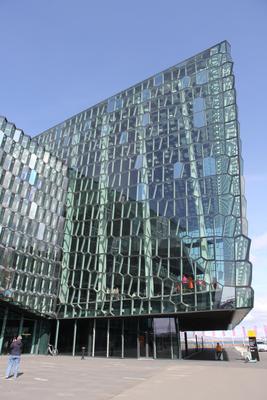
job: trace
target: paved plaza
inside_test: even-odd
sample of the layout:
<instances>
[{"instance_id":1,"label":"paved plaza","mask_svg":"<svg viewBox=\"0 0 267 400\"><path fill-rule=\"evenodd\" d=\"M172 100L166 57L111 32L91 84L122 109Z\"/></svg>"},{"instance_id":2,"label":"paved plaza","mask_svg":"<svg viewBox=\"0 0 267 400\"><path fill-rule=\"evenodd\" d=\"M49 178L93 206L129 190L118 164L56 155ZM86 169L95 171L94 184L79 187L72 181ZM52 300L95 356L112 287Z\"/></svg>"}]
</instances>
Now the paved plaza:
<instances>
[{"instance_id":1,"label":"paved plaza","mask_svg":"<svg viewBox=\"0 0 267 400\"><path fill-rule=\"evenodd\" d=\"M183 360L159 360L113 359L89 358L82 360L76 357L61 356L55 357L22 355L21 368L21 373L17 380L4 378L7 356L0 356L0 396L1 400L24 400L79 399L102 400L106 399L123 400L163 400L168 397L174 399L182 398L204 400L216 399L217 400L224 399L244 400L249 399L266 400L267 354L260 353L261 362L252 364L245 363L236 352L228 351L223 361L216 361L209 357L201 357L200 353L197 359Z\"/></svg>"}]
</instances>

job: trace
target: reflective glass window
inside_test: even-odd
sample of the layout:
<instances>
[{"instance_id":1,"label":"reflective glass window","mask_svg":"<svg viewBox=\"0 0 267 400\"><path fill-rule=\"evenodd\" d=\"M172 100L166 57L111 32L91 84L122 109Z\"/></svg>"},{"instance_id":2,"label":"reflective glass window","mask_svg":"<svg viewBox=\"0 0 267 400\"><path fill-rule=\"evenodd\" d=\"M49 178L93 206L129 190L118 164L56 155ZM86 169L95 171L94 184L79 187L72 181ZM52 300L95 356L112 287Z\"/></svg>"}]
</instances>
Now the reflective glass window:
<instances>
[{"instance_id":1,"label":"reflective glass window","mask_svg":"<svg viewBox=\"0 0 267 400\"><path fill-rule=\"evenodd\" d=\"M107 111L108 112L113 112L115 109L115 98L110 98L109 100L108 98Z\"/></svg>"},{"instance_id":2,"label":"reflective glass window","mask_svg":"<svg viewBox=\"0 0 267 400\"><path fill-rule=\"evenodd\" d=\"M43 223L39 223L37 234L37 239L39 240L43 240L45 228L45 224Z\"/></svg>"},{"instance_id":3,"label":"reflective glass window","mask_svg":"<svg viewBox=\"0 0 267 400\"><path fill-rule=\"evenodd\" d=\"M1 129L0 131L0 147L2 144L2 142L5 137L5 135L3 131Z\"/></svg>"},{"instance_id":4,"label":"reflective glass window","mask_svg":"<svg viewBox=\"0 0 267 400\"><path fill-rule=\"evenodd\" d=\"M12 159L11 155L8 154L8 156L7 154L3 164L3 168L6 170L9 170L10 168L10 164L11 166Z\"/></svg>"},{"instance_id":5,"label":"reflective glass window","mask_svg":"<svg viewBox=\"0 0 267 400\"><path fill-rule=\"evenodd\" d=\"M32 202L30 207L29 216L30 219L34 219L36 214L37 208L37 204L34 202Z\"/></svg>"},{"instance_id":6,"label":"reflective glass window","mask_svg":"<svg viewBox=\"0 0 267 400\"><path fill-rule=\"evenodd\" d=\"M5 174L4 179L2 184L5 189L8 189L9 187L12 176L11 172L7 171Z\"/></svg>"},{"instance_id":7,"label":"reflective glass window","mask_svg":"<svg viewBox=\"0 0 267 400\"><path fill-rule=\"evenodd\" d=\"M159 86L163 84L163 74L159 74L155 76L154 79L154 84L155 86Z\"/></svg>"},{"instance_id":8,"label":"reflective glass window","mask_svg":"<svg viewBox=\"0 0 267 400\"><path fill-rule=\"evenodd\" d=\"M28 166L23 166L21 174L21 179L24 180L27 178L28 173L29 169Z\"/></svg>"},{"instance_id":9,"label":"reflective glass window","mask_svg":"<svg viewBox=\"0 0 267 400\"><path fill-rule=\"evenodd\" d=\"M194 127L199 128L200 128L206 125L206 118L205 113L203 110L202 112L194 113L193 116L193 121Z\"/></svg>"},{"instance_id":10,"label":"reflective glass window","mask_svg":"<svg viewBox=\"0 0 267 400\"><path fill-rule=\"evenodd\" d=\"M151 95L151 93L149 89L144 89L142 92L142 101L146 101L150 99Z\"/></svg>"},{"instance_id":11,"label":"reflective glass window","mask_svg":"<svg viewBox=\"0 0 267 400\"><path fill-rule=\"evenodd\" d=\"M190 78L189 76L185 76L179 81L180 85L181 89L182 89L186 88L190 86Z\"/></svg>"},{"instance_id":12,"label":"reflective glass window","mask_svg":"<svg viewBox=\"0 0 267 400\"><path fill-rule=\"evenodd\" d=\"M196 113L203 111L205 108L205 102L204 98L200 97L198 97L193 100L193 112Z\"/></svg>"},{"instance_id":13,"label":"reflective glass window","mask_svg":"<svg viewBox=\"0 0 267 400\"><path fill-rule=\"evenodd\" d=\"M29 155L29 151L26 149L24 149L21 156L21 161L25 164L27 163L28 155Z\"/></svg>"},{"instance_id":14,"label":"reflective glass window","mask_svg":"<svg viewBox=\"0 0 267 400\"><path fill-rule=\"evenodd\" d=\"M121 132L119 143L119 144L123 144L127 143L128 139L128 133L126 131L122 131L124 132Z\"/></svg>"},{"instance_id":15,"label":"reflective glass window","mask_svg":"<svg viewBox=\"0 0 267 400\"><path fill-rule=\"evenodd\" d=\"M123 100L121 98L117 98L115 104L115 110L117 110L123 107Z\"/></svg>"},{"instance_id":16,"label":"reflective glass window","mask_svg":"<svg viewBox=\"0 0 267 400\"><path fill-rule=\"evenodd\" d=\"M137 187L137 201L142 201L147 199L148 192L148 188L146 184L142 183L139 183Z\"/></svg>"},{"instance_id":17,"label":"reflective glass window","mask_svg":"<svg viewBox=\"0 0 267 400\"><path fill-rule=\"evenodd\" d=\"M143 167L144 165L144 156L142 155L137 155L134 168L137 169L139 169Z\"/></svg>"},{"instance_id":18,"label":"reflective glass window","mask_svg":"<svg viewBox=\"0 0 267 400\"><path fill-rule=\"evenodd\" d=\"M174 165L174 179L178 179L182 177L183 164L180 162L176 162Z\"/></svg>"},{"instance_id":19,"label":"reflective glass window","mask_svg":"<svg viewBox=\"0 0 267 400\"><path fill-rule=\"evenodd\" d=\"M196 83L200 85L203 84L207 83L208 81L208 70L205 69L205 70L198 71L196 74Z\"/></svg>"},{"instance_id":20,"label":"reflective glass window","mask_svg":"<svg viewBox=\"0 0 267 400\"><path fill-rule=\"evenodd\" d=\"M46 151L44 154L44 155L43 159L44 163L48 163L50 156L49 152Z\"/></svg>"},{"instance_id":21,"label":"reflective glass window","mask_svg":"<svg viewBox=\"0 0 267 400\"><path fill-rule=\"evenodd\" d=\"M102 125L101 130L101 135L102 137L108 135L109 133L109 126L107 125Z\"/></svg>"},{"instance_id":22,"label":"reflective glass window","mask_svg":"<svg viewBox=\"0 0 267 400\"><path fill-rule=\"evenodd\" d=\"M212 157L205 157L203 160L203 175L206 176L215 175L216 173L216 163L214 158Z\"/></svg>"},{"instance_id":23,"label":"reflective glass window","mask_svg":"<svg viewBox=\"0 0 267 400\"><path fill-rule=\"evenodd\" d=\"M146 113L142 115L142 126L145 126L149 124L149 113Z\"/></svg>"},{"instance_id":24,"label":"reflective glass window","mask_svg":"<svg viewBox=\"0 0 267 400\"><path fill-rule=\"evenodd\" d=\"M37 173L36 172L35 170L32 170L30 174L29 181L30 184L33 185L34 185L36 178Z\"/></svg>"},{"instance_id":25,"label":"reflective glass window","mask_svg":"<svg viewBox=\"0 0 267 400\"><path fill-rule=\"evenodd\" d=\"M31 155L29 163L29 167L32 169L34 169L36 164L37 156L35 154L31 154Z\"/></svg>"}]
</instances>

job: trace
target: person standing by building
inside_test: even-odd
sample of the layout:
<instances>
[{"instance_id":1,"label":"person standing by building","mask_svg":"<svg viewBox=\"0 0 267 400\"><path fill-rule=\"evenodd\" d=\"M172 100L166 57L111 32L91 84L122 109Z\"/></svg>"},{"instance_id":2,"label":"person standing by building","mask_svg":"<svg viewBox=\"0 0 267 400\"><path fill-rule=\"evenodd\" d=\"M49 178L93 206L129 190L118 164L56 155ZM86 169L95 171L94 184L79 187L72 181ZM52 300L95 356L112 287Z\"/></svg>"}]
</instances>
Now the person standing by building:
<instances>
[{"instance_id":1,"label":"person standing by building","mask_svg":"<svg viewBox=\"0 0 267 400\"><path fill-rule=\"evenodd\" d=\"M6 372L6 377L4 378L8 379L11 375L13 371L14 377L15 378L17 378L18 374L19 367L21 354L22 348L22 338L23 337L19 336L16 338L14 338L10 346L8 364Z\"/></svg>"},{"instance_id":2,"label":"person standing by building","mask_svg":"<svg viewBox=\"0 0 267 400\"><path fill-rule=\"evenodd\" d=\"M221 360L222 352L222 347L219 342L218 342L215 348L216 355L216 359L219 360Z\"/></svg>"}]
</instances>

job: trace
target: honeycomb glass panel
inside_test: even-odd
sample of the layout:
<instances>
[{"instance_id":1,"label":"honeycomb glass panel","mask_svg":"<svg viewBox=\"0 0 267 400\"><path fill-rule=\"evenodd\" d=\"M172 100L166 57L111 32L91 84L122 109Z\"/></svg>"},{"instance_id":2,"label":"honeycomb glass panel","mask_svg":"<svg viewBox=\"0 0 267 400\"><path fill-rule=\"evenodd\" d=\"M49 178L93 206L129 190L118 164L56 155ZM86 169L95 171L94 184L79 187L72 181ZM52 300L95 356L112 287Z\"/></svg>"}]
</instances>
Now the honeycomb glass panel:
<instances>
[{"instance_id":1,"label":"honeycomb glass panel","mask_svg":"<svg viewBox=\"0 0 267 400\"><path fill-rule=\"evenodd\" d=\"M19 248L11 247L13 265L6 254L0 272L2 286L12 291L14 300L24 305L29 292L27 265L32 261L36 300L32 304L37 311L62 318L130 316L181 314L185 312L249 309L253 303L253 292L250 287L252 270L249 260L250 240L246 237L247 227L245 215L246 204L243 194L241 154L233 71L229 44L223 42L132 87L76 115L33 138L29 138L11 124L2 123L0 133L1 153L1 214L3 219L0 248L4 251L12 242ZM98 354L114 351L106 348L109 327L111 341L119 355L123 348L113 340L117 327L104 322L96 325L103 334L96 347ZM131 351L138 334L138 326L125 326L132 336L131 343L125 343L125 352ZM161 341L159 322L155 326L158 341ZM171 328L166 326L168 341L172 341ZM150 353L148 340L145 346L142 351ZM56 264L57 276L48 273L54 270Z\"/></svg>"}]
</instances>

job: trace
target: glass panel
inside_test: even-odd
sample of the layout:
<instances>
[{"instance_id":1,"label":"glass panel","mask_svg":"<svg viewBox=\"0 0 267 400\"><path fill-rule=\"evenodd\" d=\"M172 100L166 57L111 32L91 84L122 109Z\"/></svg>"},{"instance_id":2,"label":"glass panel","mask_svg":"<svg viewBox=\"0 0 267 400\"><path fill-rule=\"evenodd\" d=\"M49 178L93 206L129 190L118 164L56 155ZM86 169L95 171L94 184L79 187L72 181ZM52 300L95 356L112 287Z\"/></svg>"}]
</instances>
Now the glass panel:
<instances>
[{"instance_id":1,"label":"glass panel","mask_svg":"<svg viewBox=\"0 0 267 400\"><path fill-rule=\"evenodd\" d=\"M172 342L171 333L170 318L154 318L153 323L156 341L156 357L159 358L171 358L171 348Z\"/></svg>"},{"instance_id":2,"label":"glass panel","mask_svg":"<svg viewBox=\"0 0 267 400\"><path fill-rule=\"evenodd\" d=\"M139 320L139 330L138 334L139 350L139 356L142 357L152 357L154 356L153 335L153 330L152 319L150 318L144 318L140 319Z\"/></svg>"},{"instance_id":3,"label":"glass panel","mask_svg":"<svg viewBox=\"0 0 267 400\"><path fill-rule=\"evenodd\" d=\"M182 89L186 88L190 86L190 78L189 76L185 76L179 81L179 85L181 89Z\"/></svg>"},{"instance_id":4,"label":"glass panel","mask_svg":"<svg viewBox=\"0 0 267 400\"><path fill-rule=\"evenodd\" d=\"M150 99L151 95L151 93L149 89L144 89L142 92L142 101L146 101Z\"/></svg>"},{"instance_id":5,"label":"glass panel","mask_svg":"<svg viewBox=\"0 0 267 400\"><path fill-rule=\"evenodd\" d=\"M24 318L23 323L22 335L23 349L23 353L30 353L31 351L33 338L34 324L34 320L26 318Z\"/></svg>"},{"instance_id":6,"label":"glass panel","mask_svg":"<svg viewBox=\"0 0 267 400\"><path fill-rule=\"evenodd\" d=\"M126 131L122 131L124 132L121 132L119 144L123 144L127 143L128 139L128 135Z\"/></svg>"},{"instance_id":7,"label":"glass panel","mask_svg":"<svg viewBox=\"0 0 267 400\"><path fill-rule=\"evenodd\" d=\"M39 240L43 240L44 237L45 225L44 223L39 223L39 225L37 235L37 239Z\"/></svg>"},{"instance_id":8,"label":"glass panel","mask_svg":"<svg viewBox=\"0 0 267 400\"><path fill-rule=\"evenodd\" d=\"M142 126L145 126L149 124L149 113L146 113L142 115Z\"/></svg>"},{"instance_id":9,"label":"glass panel","mask_svg":"<svg viewBox=\"0 0 267 400\"><path fill-rule=\"evenodd\" d=\"M115 109L115 98L111 98L108 100L107 111L108 112L113 112Z\"/></svg>"},{"instance_id":10,"label":"glass panel","mask_svg":"<svg viewBox=\"0 0 267 400\"><path fill-rule=\"evenodd\" d=\"M203 84L207 83L208 81L208 70L202 70L196 73L196 83L200 85Z\"/></svg>"},{"instance_id":11,"label":"glass panel","mask_svg":"<svg viewBox=\"0 0 267 400\"><path fill-rule=\"evenodd\" d=\"M204 176L208 176L215 175L216 173L216 166L215 159L212 157L207 157L203 159L203 174Z\"/></svg>"},{"instance_id":12,"label":"glass panel","mask_svg":"<svg viewBox=\"0 0 267 400\"><path fill-rule=\"evenodd\" d=\"M154 84L155 86L159 86L163 84L163 74L159 74L155 76L154 79Z\"/></svg>"},{"instance_id":13,"label":"glass panel","mask_svg":"<svg viewBox=\"0 0 267 400\"><path fill-rule=\"evenodd\" d=\"M59 354L72 354L73 346L73 340L74 324L74 320L61 320L60 323L58 341L58 348ZM68 332L68 334L65 333Z\"/></svg>"},{"instance_id":14,"label":"glass panel","mask_svg":"<svg viewBox=\"0 0 267 400\"><path fill-rule=\"evenodd\" d=\"M93 320L83 319L78 319L77 322L77 331L76 342L75 355L81 355L82 353L82 347L85 347L85 354L89 356L93 355L92 354L92 340L93 324Z\"/></svg>"},{"instance_id":15,"label":"glass panel","mask_svg":"<svg viewBox=\"0 0 267 400\"><path fill-rule=\"evenodd\" d=\"M132 357L136 358L137 356L137 319L131 318L129 319L125 319L124 322L124 357Z\"/></svg>"},{"instance_id":16,"label":"glass panel","mask_svg":"<svg viewBox=\"0 0 267 400\"><path fill-rule=\"evenodd\" d=\"M34 202L32 202L31 205L29 213L29 217L30 219L34 219L36 215L37 208L37 204Z\"/></svg>"},{"instance_id":17,"label":"glass panel","mask_svg":"<svg viewBox=\"0 0 267 400\"><path fill-rule=\"evenodd\" d=\"M182 177L183 164L180 162L176 162L174 165L174 179L178 179Z\"/></svg>"},{"instance_id":18,"label":"glass panel","mask_svg":"<svg viewBox=\"0 0 267 400\"><path fill-rule=\"evenodd\" d=\"M35 182L37 174L35 170L32 170L30 174L29 181L30 184L33 185L35 184Z\"/></svg>"},{"instance_id":19,"label":"glass panel","mask_svg":"<svg viewBox=\"0 0 267 400\"><path fill-rule=\"evenodd\" d=\"M195 127L200 128L206 125L206 119L205 112L200 112L198 113L194 113L193 116L193 123Z\"/></svg>"},{"instance_id":20,"label":"glass panel","mask_svg":"<svg viewBox=\"0 0 267 400\"><path fill-rule=\"evenodd\" d=\"M143 167L144 165L144 156L142 155L137 155L134 168L137 169L139 169Z\"/></svg>"},{"instance_id":21,"label":"glass panel","mask_svg":"<svg viewBox=\"0 0 267 400\"><path fill-rule=\"evenodd\" d=\"M100 320L96 320L95 343L95 356L101 356L106 357L107 353L107 320L102 320L98 319Z\"/></svg>"},{"instance_id":22,"label":"glass panel","mask_svg":"<svg viewBox=\"0 0 267 400\"><path fill-rule=\"evenodd\" d=\"M138 183L137 190L137 201L142 201L147 199L148 197L148 188L146 184L142 183Z\"/></svg>"},{"instance_id":23,"label":"glass panel","mask_svg":"<svg viewBox=\"0 0 267 400\"><path fill-rule=\"evenodd\" d=\"M122 320L117 320L111 319L113 320L110 320L109 343L109 356L112 357L121 357L122 353Z\"/></svg>"},{"instance_id":24,"label":"glass panel","mask_svg":"<svg viewBox=\"0 0 267 400\"><path fill-rule=\"evenodd\" d=\"M205 108L205 102L204 98L200 97L198 97L193 100L193 112L195 113L203 111Z\"/></svg>"},{"instance_id":25,"label":"glass panel","mask_svg":"<svg viewBox=\"0 0 267 400\"><path fill-rule=\"evenodd\" d=\"M30 160L29 163L29 167L32 169L34 169L36 164L37 158L38 157L34 154L31 154Z\"/></svg>"}]
</instances>

